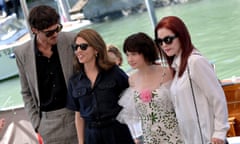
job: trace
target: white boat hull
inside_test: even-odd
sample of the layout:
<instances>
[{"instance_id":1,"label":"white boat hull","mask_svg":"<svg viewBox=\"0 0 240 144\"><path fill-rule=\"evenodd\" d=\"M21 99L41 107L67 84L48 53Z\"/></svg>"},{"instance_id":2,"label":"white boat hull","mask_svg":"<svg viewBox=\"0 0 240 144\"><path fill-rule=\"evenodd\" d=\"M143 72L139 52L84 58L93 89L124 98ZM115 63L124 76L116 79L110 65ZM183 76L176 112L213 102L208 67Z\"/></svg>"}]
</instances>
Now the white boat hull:
<instances>
[{"instance_id":1,"label":"white boat hull","mask_svg":"<svg viewBox=\"0 0 240 144\"><path fill-rule=\"evenodd\" d=\"M0 65L1 69L0 74L0 80L3 80L16 75L18 74L17 66L16 65L15 58L11 57L11 55L13 51L13 49L11 48L7 49L5 49L0 51Z\"/></svg>"}]
</instances>

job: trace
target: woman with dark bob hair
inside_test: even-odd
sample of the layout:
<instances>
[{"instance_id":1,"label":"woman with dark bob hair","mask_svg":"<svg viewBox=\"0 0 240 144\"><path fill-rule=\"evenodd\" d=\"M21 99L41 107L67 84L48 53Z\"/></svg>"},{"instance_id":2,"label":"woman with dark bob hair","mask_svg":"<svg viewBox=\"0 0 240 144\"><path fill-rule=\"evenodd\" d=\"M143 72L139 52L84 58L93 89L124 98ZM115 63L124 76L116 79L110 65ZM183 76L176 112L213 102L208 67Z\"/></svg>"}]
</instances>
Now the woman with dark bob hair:
<instances>
[{"instance_id":1,"label":"woman with dark bob hair","mask_svg":"<svg viewBox=\"0 0 240 144\"><path fill-rule=\"evenodd\" d=\"M116 120L116 117L122 108L118 103L119 98L120 100L120 95L125 89L129 87L127 74L118 67L115 63L110 61L107 54L107 50L106 45L102 38L95 30L91 29L84 29L77 34L75 38L75 43L72 47L74 51L75 55L75 60L74 64L75 68L75 74L71 77L69 81L67 107L70 109L75 111L75 120L77 131L79 144L132 144L134 143L127 125L121 123Z\"/></svg>"},{"instance_id":2,"label":"woman with dark bob hair","mask_svg":"<svg viewBox=\"0 0 240 144\"><path fill-rule=\"evenodd\" d=\"M179 128L174 110L169 94L169 89L170 83L172 79L172 73L170 69L161 63L156 63L157 60L159 60L159 51L151 37L144 33L140 32L140 33L133 34L126 38L124 45L123 50L127 57L128 64L135 70L129 77L129 82L130 86L124 93L122 97L119 102L124 108L119 114L118 119L122 122L126 123L130 126L134 123L141 121L142 125L142 129L143 143L146 144L181 144L182 140L180 134Z\"/></svg>"},{"instance_id":3,"label":"woman with dark bob hair","mask_svg":"<svg viewBox=\"0 0 240 144\"><path fill-rule=\"evenodd\" d=\"M226 134L229 128L228 119L228 114L225 96L221 86L217 78L211 63L203 56L200 53L194 46L191 41L191 38L187 28L183 21L179 18L175 16L169 16L162 18L155 28L155 41L158 47L166 54L167 62L174 70L174 78L170 90L171 96L177 117L179 124L181 133L186 144L223 144L226 137Z\"/></svg>"}]
</instances>

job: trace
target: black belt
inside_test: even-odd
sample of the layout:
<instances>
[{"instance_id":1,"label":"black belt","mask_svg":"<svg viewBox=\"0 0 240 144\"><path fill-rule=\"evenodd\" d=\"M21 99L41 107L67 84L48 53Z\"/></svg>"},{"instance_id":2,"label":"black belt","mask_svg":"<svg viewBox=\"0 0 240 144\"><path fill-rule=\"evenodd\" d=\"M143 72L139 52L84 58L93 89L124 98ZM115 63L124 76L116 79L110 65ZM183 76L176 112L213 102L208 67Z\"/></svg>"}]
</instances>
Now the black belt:
<instances>
[{"instance_id":1,"label":"black belt","mask_svg":"<svg viewBox=\"0 0 240 144\"><path fill-rule=\"evenodd\" d=\"M114 118L111 119L102 120L96 121L85 121L85 125L89 128L100 128L105 127L111 125L116 122L118 121Z\"/></svg>"}]
</instances>

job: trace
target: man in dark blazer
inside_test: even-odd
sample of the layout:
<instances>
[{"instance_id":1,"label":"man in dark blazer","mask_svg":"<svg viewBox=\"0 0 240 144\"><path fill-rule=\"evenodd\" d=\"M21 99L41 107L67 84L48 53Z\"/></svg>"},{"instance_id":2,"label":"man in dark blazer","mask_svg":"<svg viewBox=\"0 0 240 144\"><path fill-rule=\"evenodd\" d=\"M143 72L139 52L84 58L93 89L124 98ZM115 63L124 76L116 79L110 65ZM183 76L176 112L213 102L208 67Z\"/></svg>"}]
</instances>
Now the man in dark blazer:
<instances>
[{"instance_id":1,"label":"man in dark blazer","mask_svg":"<svg viewBox=\"0 0 240 144\"><path fill-rule=\"evenodd\" d=\"M71 49L71 45L74 41L75 33L65 32L61 32L62 26L59 21L60 17L56 10L51 7L43 5L39 6L35 7L30 11L28 20L33 36L31 40L15 49L14 51L18 68L21 85L21 91L23 98L25 109L30 118L35 131L41 135L45 144L73 144L78 143L74 119L74 112L65 108L66 103L68 79L73 74L73 50Z\"/></svg>"}]
</instances>

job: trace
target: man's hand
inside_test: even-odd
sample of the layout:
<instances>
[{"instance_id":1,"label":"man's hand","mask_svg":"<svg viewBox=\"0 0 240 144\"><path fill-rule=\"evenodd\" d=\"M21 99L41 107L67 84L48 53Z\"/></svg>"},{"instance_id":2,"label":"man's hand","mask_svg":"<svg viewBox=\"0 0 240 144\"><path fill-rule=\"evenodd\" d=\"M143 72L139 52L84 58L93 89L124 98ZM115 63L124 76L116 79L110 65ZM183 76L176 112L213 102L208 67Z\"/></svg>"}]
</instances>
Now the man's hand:
<instances>
[{"instance_id":1,"label":"man's hand","mask_svg":"<svg viewBox=\"0 0 240 144\"><path fill-rule=\"evenodd\" d=\"M5 124L5 119L1 118L3 119L0 119L0 132L1 132Z\"/></svg>"}]
</instances>

